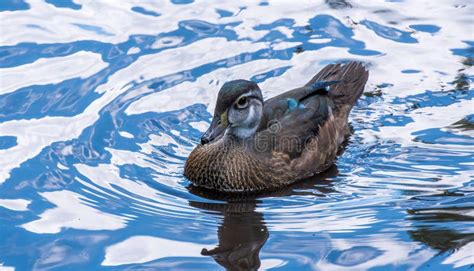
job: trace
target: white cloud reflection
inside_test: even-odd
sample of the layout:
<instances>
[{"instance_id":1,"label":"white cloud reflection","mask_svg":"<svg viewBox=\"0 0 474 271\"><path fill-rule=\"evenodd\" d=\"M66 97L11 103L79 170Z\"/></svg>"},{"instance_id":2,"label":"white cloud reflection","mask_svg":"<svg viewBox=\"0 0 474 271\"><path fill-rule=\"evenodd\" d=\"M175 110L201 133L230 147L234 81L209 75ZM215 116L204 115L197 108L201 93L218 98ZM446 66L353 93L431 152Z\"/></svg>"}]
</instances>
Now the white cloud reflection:
<instances>
[{"instance_id":1,"label":"white cloud reflection","mask_svg":"<svg viewBox=\"0 0 474 271\"><path fill-rule=\"evenodd\" d=\"M24 211L28 210L27 206L32 202L30 200L20 199L0 199L0 207L2 207L15 211Z\"/></svg>"},{"instance_id":2,"label":"white cloud reflection","mask_svg":"<svg viewBox=\"0 0 474 271\"><path fill-rule=\"evenodd\" d=\"M474 242L471 242L456 250L441 263L446 264L452 264L454 268L457 268L469 265L472 267L474 263Z\"/></svg>"},{"instance_id":3,"label":"white cloud reflection","mask_svg":"<svg viewBox=\"0 0 474 271\"><path fill-rule=\"evenodd\" d=\"M26 230L36 233L57 233L66 228L82 229L87 230L116 230L126 226L126 218L102 212L97 209L87 205L83 200L84 196L78 194L67 190L39 193L44 198L56 206L43 212L38 219L22 225Z\"/></svg>"},{"instance_id":4,"label":"white cloud reflection","mask_svg":"<svg viewBox=\"0 0 474 271\"><path fill-rule=\"evenodd\" d=\"M31 63L10 68L0 68L1 77L0 78L0 95L12 92L20 88L32 85L42 85L58 83L75 77L85 78L93 75L107 66L107 63L103 62L99 54L88 52L79 52L63 57L43 58Z\"/></svg>"},{"instance_id":5,"label":"white cloud reflection","mask_svg":"<svg viewBox=\"0 0 474 271\"><path fill-rule=\"evenodd\" d=\"M169 257L195 257L200 254L204 244L200 244L193 240L193 242L188 242L166 239L158 237L146 236L133 236L121 242L112 245L106 248L104 261L101 264L105 266L115 266L134 263L143 263L158 259Z\"/></svg>"}]
</instances>

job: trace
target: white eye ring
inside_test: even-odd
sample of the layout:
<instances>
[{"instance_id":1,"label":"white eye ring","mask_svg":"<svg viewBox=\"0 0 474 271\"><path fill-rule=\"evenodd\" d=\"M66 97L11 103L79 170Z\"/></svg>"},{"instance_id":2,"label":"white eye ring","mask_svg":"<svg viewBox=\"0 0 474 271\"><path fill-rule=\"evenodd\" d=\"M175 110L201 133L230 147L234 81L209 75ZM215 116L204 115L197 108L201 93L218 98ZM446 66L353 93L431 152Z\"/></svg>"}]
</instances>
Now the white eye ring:
<instances>
[{"instance_id":1,"label":"white eye ring","mask_svg":"<svg viewBox=\"0 0 474 271\"><path fill-rule=\"evenodd\" d=\"M236 106L238 109L242 109L247 107L249 102L248 103L248 98L244 96L245 97L238 98L240 99L236 102Z\"/></svg>"}]
</instances>

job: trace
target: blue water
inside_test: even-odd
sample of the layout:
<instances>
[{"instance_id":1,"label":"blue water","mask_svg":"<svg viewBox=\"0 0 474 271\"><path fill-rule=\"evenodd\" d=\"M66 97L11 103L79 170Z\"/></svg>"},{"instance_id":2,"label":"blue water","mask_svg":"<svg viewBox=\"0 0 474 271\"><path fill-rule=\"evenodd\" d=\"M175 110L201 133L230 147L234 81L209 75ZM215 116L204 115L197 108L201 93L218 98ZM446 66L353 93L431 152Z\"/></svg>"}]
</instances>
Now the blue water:
<instances>
[{"instance_id":1,"label":"blue water","mask_svg":"<svg viewBox=\"0 0 474 271\"><path fill-rule=\"evenodd\" d=\"M153 4L146 1L63 1L3 0L0 6L0 270L237 270L472 270L474 266L474 76L474 5L469 1L368 1L334 0L297 3L292 1L249 2L165 1ZM371 74L364 94L350 115L353 133L334 166L322 175L259 198L226 198L193 187L182 175L185 159L208 127L219 87L226 81L241 78L257 81L267 98L302 85L326 64L356 59L366 63Z\"/></svg>"}]
</instances>

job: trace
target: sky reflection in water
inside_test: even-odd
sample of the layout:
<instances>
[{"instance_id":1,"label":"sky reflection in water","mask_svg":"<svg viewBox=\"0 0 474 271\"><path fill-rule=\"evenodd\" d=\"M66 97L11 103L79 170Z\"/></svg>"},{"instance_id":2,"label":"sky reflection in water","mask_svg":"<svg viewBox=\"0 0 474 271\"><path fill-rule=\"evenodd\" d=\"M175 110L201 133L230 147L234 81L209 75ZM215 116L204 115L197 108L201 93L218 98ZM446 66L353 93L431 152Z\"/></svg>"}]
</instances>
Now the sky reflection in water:
<instances>
[{"instance_id":1,"label":"sky reflection in water","mask_svg":"<svg viewBox=\"0 0 474 271\"><path fill-rule=\"evenodd\" d=\"M468 1L377 1L369 4L363 1L326 1L292 4L279 2L219 3L180 1L154 3L140 2L115 4L105 1L48 1L2 1L0 9L0 269L97 270L137 269L182 270L197 268L201 270L232 269L313 270L357 270L417 269L426 270L471 269L474 263L474 161L473 72L474 34L472 29L474 8ZM209 124L218 90L225 81L240 78L257 81L267 98L301 85L326 64L347 60L359 60L368 63L370 77L364 95L350 115L354 132L335 165L323 175L257 198L230 198L193 187L181 176L185 159Z\"/></svg>"}]
</instances>

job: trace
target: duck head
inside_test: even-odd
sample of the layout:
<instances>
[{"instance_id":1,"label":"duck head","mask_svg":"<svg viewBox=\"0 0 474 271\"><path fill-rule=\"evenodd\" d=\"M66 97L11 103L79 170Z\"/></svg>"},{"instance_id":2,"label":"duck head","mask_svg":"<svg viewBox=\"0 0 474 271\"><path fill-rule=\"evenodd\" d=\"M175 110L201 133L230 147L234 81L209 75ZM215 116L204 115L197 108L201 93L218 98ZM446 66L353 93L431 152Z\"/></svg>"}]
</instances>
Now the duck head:
<instances>
[{"instance_id":1,"label":"duck head","mask_svg":"<svg viewBox=\"0 0 474 271\"><path fill-rule=\"evenodd\" d=\"M263 99L261 91L257 84L253 82L245 80L236 80L225 83L219 91L213 118L210 127L203 135L201 139L201 144L204 145L214 141L224 136L233 136L239 139L244 139L252 136L258 128L263 114Z\"/></svg>"}]
</instances>

